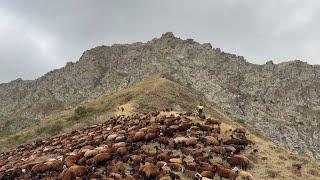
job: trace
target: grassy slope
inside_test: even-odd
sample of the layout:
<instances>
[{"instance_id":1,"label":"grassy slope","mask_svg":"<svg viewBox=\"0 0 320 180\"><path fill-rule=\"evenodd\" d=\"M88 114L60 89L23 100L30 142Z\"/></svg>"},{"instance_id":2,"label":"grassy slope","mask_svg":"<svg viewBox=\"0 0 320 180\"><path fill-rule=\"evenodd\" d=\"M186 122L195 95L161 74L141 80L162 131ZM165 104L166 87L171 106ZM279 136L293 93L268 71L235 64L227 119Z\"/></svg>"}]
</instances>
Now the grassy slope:
<instances>
[{"instance_id":1,"label":"grassy slope","mask_svg":"<svg viewBox=\"0 0 320 180\"><path fill-rule=\"evenodd\" d=\"M0 140L2 150L13 147L22 143L28 142L40 137L48 136L63 132L67 132L79 128L104 121L110 117L119 114L129 114L137 111L160 110L167 107L172 107L177 111L193 110L196 105L199 101L203 101L206 106L205 113L210 116L222 118L223 122L222 131L228 131L228 129L241 125L231 119L198 94L190 90L168 80L154 76L148 79L131 87L108 96L104 96L90 102L85 102L80 105L89 110L84 116L77 120L73 119L75 107L52 115L48 117L39 123L32 124L21 131L10 134ZM298 162L303 164L302 174L305 179L315 179L320 178L320 166L307 157L286 150L278 146L267 139L260 136L253 129L249 134L249 138L254 140L259 151L258 155L250 155L249 150L247 154L254 163L254 168L249 171L258 179L267 179L274 177L277 179L294 179L295 175L292 172L292 164ZM120 106L124 107L125 111L121 112L118 108Z\"/></svg>"},{"instance_id":2,"label":"grassy slope","mask_svg":"<svg viewBox=\"0 0 320 180\"><path fill-rule=\"evenodd\" d=\"M22 143L24 143L39 137L49 135L54 135L63 131L67 131L99 122L101 122L116 114L118 106L123 106L128 114L135 111L147 111L157 109L162 109L166 107L174 107L180 109L191 109L194 107L197 100L200 96L195 95L194 93L174 83L162 78L152 77L151 78L143 82L136 84L136 85L108 96L103 96L95 100L88 102L84 102L78 106L86 107L88 109L88 113L83 117L77 120L70 120L74 114L75 108L64 110L49 116L41 121L32 123L27 127L19 131L9 132L0 137L0 144L1 142L0 150L4 150L8 147L13 147Z\"/></svg>"}]
</instances>

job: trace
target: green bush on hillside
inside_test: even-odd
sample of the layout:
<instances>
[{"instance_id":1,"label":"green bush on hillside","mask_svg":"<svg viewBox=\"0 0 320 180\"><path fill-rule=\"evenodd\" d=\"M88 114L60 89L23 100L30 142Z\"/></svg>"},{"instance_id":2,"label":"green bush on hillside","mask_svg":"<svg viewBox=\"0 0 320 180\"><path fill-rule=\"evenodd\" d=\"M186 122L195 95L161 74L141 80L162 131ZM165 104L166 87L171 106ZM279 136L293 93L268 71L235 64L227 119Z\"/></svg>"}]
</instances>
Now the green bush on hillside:
<instances>
[{"instance_id":1,"label":"green bush on hillside","mask_svg":"<svg viewBox=\"0 0 320 180\"><path fill-rule=\"evenodd\" d=\"M60 123L57 123L53 124L54 125L48 127L47 132L48 134L53 135L59 134L59 133L63 128L63 127Z\"/></svg>"},{"instance_id":2,"label":"green bush on hillside","mask_svg":"<svg viewBox=\"0 0 320 180\"><path fill-rule=\"evenodd\" d=\"M277 178L279 175L280 174L279 171L275 171L270 169L269 168L266 172L267 175L272 178Z\"/></svg>"},{"instance_id":3,"label":"green bush on hillside","mask_svg":"<svg viewBox=\"0 0 320 180\"><path fill-rule=\"evenodd\" d=\"M73 121L77 121L81 119L85 118L93 114L94 113L94 109L90 108L82 107L84 106L81 106L77 107L74 111L73 117L72 115L70 118L67 119Z\"/></svg>"},{"instance_id":4,"label":"green bush on hillside","mask_svg":"<svg viewBox=\"0 0 320 180\"><path fill-rule=\"evenodd\" d=\"M85 107L79 106L81 107L77 107L75 110L75 116L80 117L86 116L87 112L87 109Z\"/></svg>"},{"instance_id":5,"label":"green bush on hillside","mask_svg":"<svg viewBox=\"0 0 320 180\"><path fill-rule=\"evenodd\" d=\"M237 122L241 124L245 124L245 119L239 118L235 119L236 121Z\"/></svg>"},{"instance_id":6,"label":"green bush on hillside","mask_svg":"<svg viewBox=\"0 0 320 180\"><path fill-rule=\"evenodd\" d=\"M60 133L59 132L63 129L63 126L60 121L58 122L53 123L55 124L50 124L47 126L38 128L36 131L36 134L39 135L43 134L44 133L51 135L55 135Z\"/></svg>"}]
</instances>

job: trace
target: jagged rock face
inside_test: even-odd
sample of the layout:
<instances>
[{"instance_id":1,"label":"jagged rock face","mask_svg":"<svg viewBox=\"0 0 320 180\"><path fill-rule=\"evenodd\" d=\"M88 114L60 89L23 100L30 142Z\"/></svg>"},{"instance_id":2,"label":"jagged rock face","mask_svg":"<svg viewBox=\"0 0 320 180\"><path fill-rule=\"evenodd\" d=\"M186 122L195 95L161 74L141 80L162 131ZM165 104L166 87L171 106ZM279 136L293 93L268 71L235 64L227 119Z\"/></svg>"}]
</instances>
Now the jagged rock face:
<instances>
[{"instance_id":1,"label":"jagged rock face","mask_svg":"<svg viewBox=\"0 0 320 180\"><path fill-rule=\"evenodd\" d=\"M146 43L137 43L126 45L100 46L85 52L77 63L68 63L66 67L51 72L40 78L33 81L27 81L17 80L7 84L0 85L0 113L4 117L17 110L27 108L19 119L27 121L38 119L54 111L92 99L105 94L110 94L142 80L152 74L161 74L169 79L196 90L202 93L210 100L234 118L244 119L248 126L259 130L266 136L280 144L295 149L320 160L320 89L320 66L316 65L312 66L300 61L287 62L275 65L271 62L264 65L249 64L243 57L225 53L216 48L212 48L210 44L200 44L190 39L184 40L174 37L172 33L166 33L160 38L152 40ZM28 109L36 109L39 111L29 111ZM40 110L34 107L41 107Z\"/></svg>"}]
</instances>

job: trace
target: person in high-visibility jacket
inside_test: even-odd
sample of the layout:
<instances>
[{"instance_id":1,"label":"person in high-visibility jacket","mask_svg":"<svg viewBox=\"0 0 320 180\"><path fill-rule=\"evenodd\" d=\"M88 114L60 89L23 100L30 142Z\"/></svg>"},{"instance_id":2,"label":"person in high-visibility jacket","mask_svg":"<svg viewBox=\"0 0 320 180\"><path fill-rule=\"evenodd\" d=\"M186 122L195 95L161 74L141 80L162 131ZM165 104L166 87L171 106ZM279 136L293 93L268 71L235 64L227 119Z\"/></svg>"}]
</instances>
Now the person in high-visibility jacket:
<instances>
[{"instance_id":1,"label":"person in high-visibility jacket","mask_svg":"<svg viewBox=\"0 0 320 180\"><path fill-rule=\"evenodd\" d=\"M204 107L201 102L197 107L199 117L200 115L201 117L201 115L203 111Z\"/></svg>"}]
</instances>

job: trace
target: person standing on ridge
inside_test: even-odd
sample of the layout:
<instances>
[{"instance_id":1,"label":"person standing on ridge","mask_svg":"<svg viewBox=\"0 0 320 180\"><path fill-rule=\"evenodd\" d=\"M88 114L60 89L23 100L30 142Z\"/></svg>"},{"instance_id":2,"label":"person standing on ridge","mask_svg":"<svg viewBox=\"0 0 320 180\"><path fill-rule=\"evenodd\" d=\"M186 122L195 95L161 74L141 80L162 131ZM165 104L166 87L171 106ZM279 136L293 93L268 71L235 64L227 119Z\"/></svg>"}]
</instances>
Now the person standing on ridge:
<instances>
[{"instance_id":1,"label":"person standing on ridge","mask_svg":"<svg viewBox=\"0 0 320 180\"><path fill-rule=\"evenodd\" d=\"M202 115L204 107L202 103L199 103L198 107L197 105L198 115L201 116Z\"/></svg>"}]
</instances>

